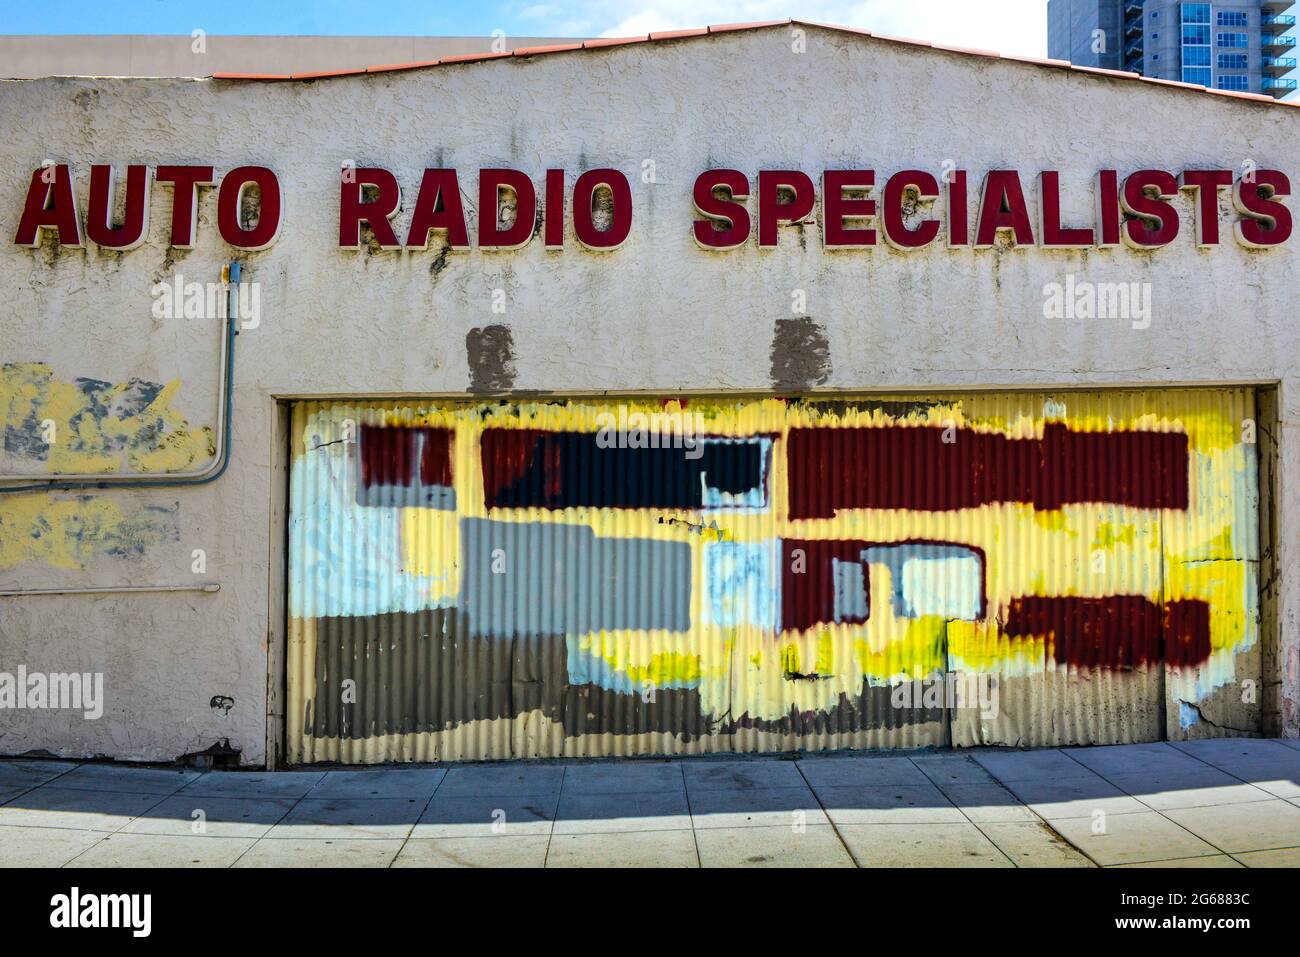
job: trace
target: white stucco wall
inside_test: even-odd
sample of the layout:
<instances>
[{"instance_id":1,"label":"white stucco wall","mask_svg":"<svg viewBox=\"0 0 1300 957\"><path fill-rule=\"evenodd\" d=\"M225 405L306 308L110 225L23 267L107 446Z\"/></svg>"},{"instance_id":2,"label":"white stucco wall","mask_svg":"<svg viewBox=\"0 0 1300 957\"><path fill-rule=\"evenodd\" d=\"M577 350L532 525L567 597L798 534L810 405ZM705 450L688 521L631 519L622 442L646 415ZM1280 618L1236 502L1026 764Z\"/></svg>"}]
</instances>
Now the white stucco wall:
<instances>
[{"instance_id":1,"label":"white stucco wall","mask_svg":"<svg viewBox=\"0 0 1300 957\"><path fill-rule=\"evenodd\" d=\"M0 588L192 582L191 551L202 547L220 594L0 598L0 667L105 672L108 713L97 722L57 713L12 712L0 726L0 754L43 748L58 754L166 761L226 738L253 764L264 761L270 590L283 588L282 570L267 565L280 525L271 518L273 396L463 393L469 385L466 333L493 322L511 326L519 390L769 390L774 322L790 316L792 289L806 289L809 315L826 330L832 369L822 388L841 390L1281 381L1281 630L1284 733L1300 733L1299 484L1287 480L1300 467L1297 302L1300 295L1300 237L1273 251L1246 251L1231 238L1232 211L1223 195L1224 244L1197 249L1189 200L1178 241L1155 253L1024 249L824 252L817 230L784 231L778 251L702 252L690 239L692 181L706 168L821 170L835 167L942 171L945 160L971 171L972 204L985 169L1019 168L1028 187L1040 169L1062 170L1067 221L1092 223L1091 179L1098 170L1270 167L1300 174L1300 110L809 29L806 53L792 53L788 28L693 39L305 83L60 79L0 82L0 362L50 362L56 379L183 381L176 405L192 425L215 422L217 324L152 318L149 290L158 279L214 280L233 252L216 235L216 191L204 192L197 249L167 250L171 189L154 186L149 241L136 251L25 249L12 245L32 169L46 159L72 163L83 208L90 163L213 163L219 172L250 163L274 167L284 188L284 229L272 249L238 257L261 287L262 325L238 337L233 461L226 477L206 488L103 492L124 503L179 504L178 537L132 558L100 556L75 569L35 561L0 570ZM441 272L430 269L439 252L346 252L336 249L338 171L341 162L386 166L400 178L408 211L425 166L458 167L471 216L479 167L522 168L540 185L545 168L620 167L633 182L635 216L631 238L618 252L545 251L539 239L520 252L452 254ZM1070 273L1095 282L1151 282L1155 315L1149 329L1135 330L1124 320L1044 320L1042 288ZM507 313L492 313L495 288L507 291ZM654 159L657 183L640 181L644 159ZM235 699L228 713L209 704L217 694Z\"/></svg>"}]
</instances>

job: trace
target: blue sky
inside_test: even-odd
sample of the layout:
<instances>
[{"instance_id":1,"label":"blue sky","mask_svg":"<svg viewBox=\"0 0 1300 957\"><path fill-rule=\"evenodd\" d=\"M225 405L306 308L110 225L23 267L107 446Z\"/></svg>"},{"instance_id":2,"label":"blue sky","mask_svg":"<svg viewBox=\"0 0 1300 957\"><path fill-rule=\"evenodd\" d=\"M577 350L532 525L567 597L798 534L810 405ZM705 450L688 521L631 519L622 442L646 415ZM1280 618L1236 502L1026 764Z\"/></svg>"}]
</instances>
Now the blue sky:
<instances>
[{"instance_id":1,"label":"blue sky","mask_svg":"<svg viewBox=\"0 0 1300 957\"><path fill-rule=\"evenodd\" d=\"M490 35L499 29L509 36L620 36L716 23L791 18L846 25L949 44L1043 57L1046 47L1046 0L814 0L808 3L771 0L524 0L517 2L447 2L443 0L386 0L376 3L359 3L354 0L202 0L0 0L0 34L104 34L108 33L189 34L200 28L209 34Z\"/></svg>"}]
</instances>

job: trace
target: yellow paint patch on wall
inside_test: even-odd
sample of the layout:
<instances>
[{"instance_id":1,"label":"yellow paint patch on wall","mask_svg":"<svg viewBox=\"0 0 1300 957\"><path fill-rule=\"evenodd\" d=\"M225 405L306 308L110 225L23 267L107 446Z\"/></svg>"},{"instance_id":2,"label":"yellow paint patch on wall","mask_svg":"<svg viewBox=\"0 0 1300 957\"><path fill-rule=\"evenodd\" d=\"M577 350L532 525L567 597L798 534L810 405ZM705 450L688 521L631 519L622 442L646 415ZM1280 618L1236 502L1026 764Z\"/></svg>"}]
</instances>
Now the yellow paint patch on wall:
<instances>
[{"instance_id":1,"label":"yellow paint patch on wall","mask_svg":"<svg viewBox=\"0 0 1300 957\"><path fill-rule=\"evenodd\" d=\"M663 649L665 643L675 643L676 639L668 633L656 633L659 637L655 640L648 640L640 634L629 632L607 632L603 631L573 639L579 651L598 659L614 671L623 673L635 686L679 687L698 684L703 674L702 655L672 648Z\"/></svg>"},{"instance_id":2,"label":"yellow paint patch on wall","mask_svg":"<svg viewBox=\"0 0 1300 957\"><path fill-rule=\"evenodd\" d=\"M82 569L93 559L103 556L128 558L142 555L150 546L179 540L178 519L179 506L174 503L163 506L124 506L116 498L83 496L72 498L55 498L46 492L5 496L0 514L0 569L14 568L31 562L43 562L57 568Z\"/></svg>"},{"instance_id":3,"label":"yellow paint patch on wall","mask_svg":"<svg viewBox=\"0 0 1300 957\"><path fill-rule=\"evenodd\" d=\"M944 643L946 621L938 616L925 616L916 619L896 620L895 629L899 636L876 649L865 639L855 640L853 647L855 658L863 673L881 683L897 678L918 679L947 671L947 664Z\"/></svg>"},{"instance_id":4,"label":"yellow paint patch on wall","mask_svg":"<svg viewBox=\"0 0 1300 957\"><path fill-rule=\"evenodd\" d=\"M119 384L84 378L71 383L54 379L51 367L41 363L11 363L0 367L0 398L5 456L17 468L27 462L43 462L46 473L161 473L191 470L216 454L214 434L210 427L193 428L173 405L182 383L178 378L163 385L134 379Z\"/></svg>"},{"instance_id":5,"label":"yellow paint patch on wall","mask_svg":"<svg viewBox=\"0 0 1300 957\"><path fill-rule=\"evenodd\" d=\"M1098 524L1092 544L1093 549L1113 549L1121 545L1133 546L1136 536L1136 528L1131 524L1116 525L1110 522L1102 522Z\"/></svg>"},{"instance_id":6,"label":"yellow paint patch on wall","mask_svg":"<svg viewBox=\"0 0 1300 957\"><path fill-rule=\"evenodd\" d=\"M401 539L403 551L403 570L411 575L430 578L432 583L428 597L433 605L453 604L459 589L459 520L455 511L410 507L401 509Z\"/></svg>"},{"instance_id":7,"label":"yellow paint patch on wall","mask_svg":"<svg viewBox=\"0 0 1300 957\"><path fill-rule=\"evenodd\" d=\"M1192 598L1208 601L1210 608L1210 645L1213 650L1230 649L1242 652L1255 641L1258 602L1255 570L1248 561L1171 562L1167 570L1169 600Z\"/></svg>"},{"instance_id":8,"label":"yellow paint patch on wall","mask_svg":"<svg viewBox=\"0 0 1300 957\"><path fill-rule=\"evenodd\" d=\"M631 665L625 669L634 684L660 686L694 685L699 682L701 675L701 659L699 655L672 651L658 653L652 656L649 663L643 666Z\"/></svg>"},{"instance_id":9,"label":"yellow paint patch on wall","mask_svg":"<svg viewBox=\"0 0 1300 957\"><path fill-rule=\"evenodd\" d=\"M949 659L954 670L979 672L998 671L1010 675L1026 674L1043 668L1046 660L1046 641L1043 635L1011 639L1003 635L994 621L949 621L946 625Z\"/></svg>"}]
</instances>

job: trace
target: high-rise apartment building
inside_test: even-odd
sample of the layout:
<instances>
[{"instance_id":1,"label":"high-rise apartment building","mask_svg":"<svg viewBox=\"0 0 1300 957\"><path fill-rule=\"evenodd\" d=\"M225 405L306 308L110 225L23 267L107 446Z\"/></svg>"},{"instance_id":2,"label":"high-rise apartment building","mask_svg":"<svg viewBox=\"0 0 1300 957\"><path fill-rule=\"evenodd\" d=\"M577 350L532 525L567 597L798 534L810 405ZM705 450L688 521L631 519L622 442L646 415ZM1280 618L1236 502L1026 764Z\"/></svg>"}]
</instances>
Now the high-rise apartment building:
<instances>
[{"instance_id":1,"label":"high-rise apartment building","mask_svg":"<svg viewBox=\"0 0 1300 957\"><path fill-rule=\"evenodd\" d=\"M1297 79L1287 75L1295 68L1295 16L1285 12L1294 5L1294 0L1222 0L1218 2L1180 2L1176 0L1048 0L1048 56L1083 65L1136 72L1146 76L1184 81L1219 89L1256 92L1282 98L1296 91Z\"/></svg>"}]
</instances>

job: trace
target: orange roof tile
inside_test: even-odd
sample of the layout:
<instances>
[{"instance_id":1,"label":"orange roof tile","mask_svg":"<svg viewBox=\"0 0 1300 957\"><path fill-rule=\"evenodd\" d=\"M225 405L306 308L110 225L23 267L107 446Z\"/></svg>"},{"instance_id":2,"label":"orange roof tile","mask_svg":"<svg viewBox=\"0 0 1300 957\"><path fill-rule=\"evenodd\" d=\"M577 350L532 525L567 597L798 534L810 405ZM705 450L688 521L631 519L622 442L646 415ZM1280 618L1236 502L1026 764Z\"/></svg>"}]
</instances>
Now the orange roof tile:
<instances>
[{"instance_id":1,"label":"orange roof tile","mask_svg":"<svg viewBox=\"0 0 1300 957\"><path fill-rule=\"evenodd\" d=\"M583 48L583 43L577 43L561 44L519 48L512 51L514 57L528 57L552 53L579 50Z\"/></svg>"},{"instance_id":2,"label":"orange roof tile","mask_svg":"<svg viewBox=\"0 0 1300 957\"><path fill-rule=\"evenodd\" d=\"M438 64L443 65L458 63L470 63L513 56L511 50L510 51L496 52L461 54L445 56L439 59Z\"/></svg>"},{"instance_id":3,"label":"orange roof tile","mask_svg":"<svg viewBox=\"0 0 1300 957\"><path fill-rule=\"evenodd\" d=\"M437 59L428 61L419 61L395 64L389 64L367 67L366 73L375 73L419 69L438 65L439 61Z\"/></svg>"},{"instance_id":4,"label":"orange roof tile","mask_svg":"<svg viewBox=\"0 0 1300 957\"><path fill-rule=\"evenodd\" d=\"M591 49L644 42L648 42L648 35L643 37L641 36L618 38L600 38L584 41L582 45L584 49Z\"/></svg>"}]
</instances>

